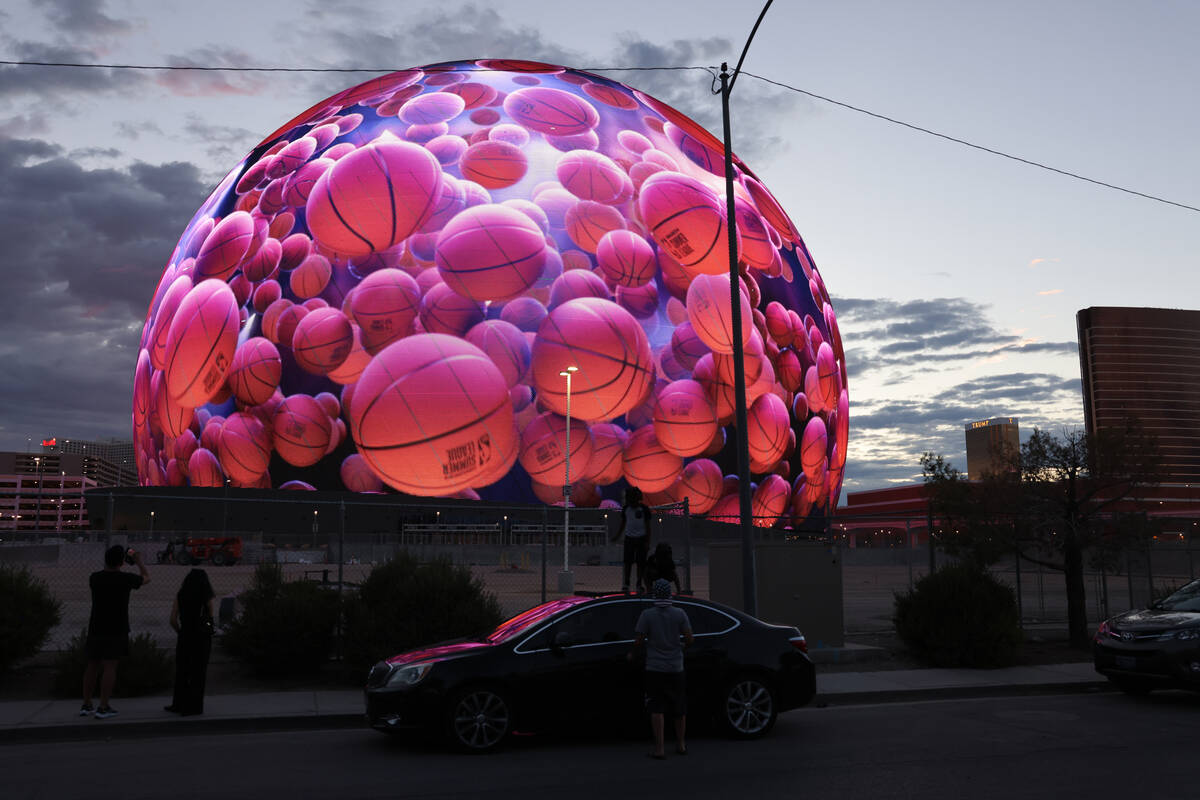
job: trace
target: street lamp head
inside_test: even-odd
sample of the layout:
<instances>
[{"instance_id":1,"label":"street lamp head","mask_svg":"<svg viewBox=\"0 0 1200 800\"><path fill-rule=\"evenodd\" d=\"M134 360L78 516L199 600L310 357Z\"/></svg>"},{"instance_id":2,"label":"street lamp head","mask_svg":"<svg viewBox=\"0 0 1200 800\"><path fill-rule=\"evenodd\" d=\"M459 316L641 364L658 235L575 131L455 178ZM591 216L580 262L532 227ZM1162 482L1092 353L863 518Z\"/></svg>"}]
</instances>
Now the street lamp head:
<instances>
[{"instance_id":1,"label":"street lamp head","mask_svg":"<svg viewBox=\"0 0 1200 800\"><path fill-rule=\"evenodd\" d=\"M560 376L567 377L572 373L576 372L580 369L576 366L571 365L567 367L559 373Z\"/></svg>"}]
</instances>

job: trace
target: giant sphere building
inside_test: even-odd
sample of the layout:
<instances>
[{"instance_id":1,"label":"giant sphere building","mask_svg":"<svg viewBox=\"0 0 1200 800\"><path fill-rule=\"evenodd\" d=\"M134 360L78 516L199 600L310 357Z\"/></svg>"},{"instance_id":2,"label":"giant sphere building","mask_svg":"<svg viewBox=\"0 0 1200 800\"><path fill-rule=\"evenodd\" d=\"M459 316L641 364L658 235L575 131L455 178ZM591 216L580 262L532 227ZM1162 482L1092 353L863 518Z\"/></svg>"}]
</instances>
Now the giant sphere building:
<instances>
[{"instance_id":1,"label":"giant sphere building","mask_svg":"<svg viewBox=\"0 0 1200 800\"><path fill-rule=\"evenodd\" d=\"M627 483L641 487L655 504L688 498L694 512L721 518L737 514L732 352L744 349L755 516L761 524L797 522L829 507L840 491L848 437L848 396L843 346L825 284L794 224L767 188L735 157L735 203L743 326L732 331L722 145L689 117L641 92L598 75L527 61L478 60L426 66L373 79L319 103L268 137L229 173L188 224L154 294L141 339L134 384L133 425L140 480L146 486L223 486L400 492L414 496L559 503L568 462L575 506L611 505ZM567 366L577 366L571 385L570 452L567 448Z\"/></svg>"}]
</instances>

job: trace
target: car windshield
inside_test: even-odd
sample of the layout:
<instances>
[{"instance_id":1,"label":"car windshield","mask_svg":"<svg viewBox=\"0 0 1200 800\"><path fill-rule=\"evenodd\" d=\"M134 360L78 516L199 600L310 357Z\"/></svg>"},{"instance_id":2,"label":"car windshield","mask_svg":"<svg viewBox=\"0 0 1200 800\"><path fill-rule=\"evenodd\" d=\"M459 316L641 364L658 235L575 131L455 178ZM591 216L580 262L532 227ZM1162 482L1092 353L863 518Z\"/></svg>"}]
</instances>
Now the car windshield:
<instances>
[{"instance_id":1,"label":"car windshield","mask_svg":"<svg viewBox=\"0 0 1200 800\"><path fill-rule=\"evenodd\" d=\"M1200 578L1181 587L1156 605L1160 608L1175 611L1183 611L1200 612Z\"/></svg>"},{"instance_id":2,"label":"car windshield","mask_svg":"<svg viewBox=\"0 0 1200 800\"><path fill-rule=\"evenodd\" d=\"M542 604L526 611L500 624L485 640L492 644L501 643L524 633L539 623L564 610L587 601L588 597L570 596Z\"/></svg>"}]
</instances>

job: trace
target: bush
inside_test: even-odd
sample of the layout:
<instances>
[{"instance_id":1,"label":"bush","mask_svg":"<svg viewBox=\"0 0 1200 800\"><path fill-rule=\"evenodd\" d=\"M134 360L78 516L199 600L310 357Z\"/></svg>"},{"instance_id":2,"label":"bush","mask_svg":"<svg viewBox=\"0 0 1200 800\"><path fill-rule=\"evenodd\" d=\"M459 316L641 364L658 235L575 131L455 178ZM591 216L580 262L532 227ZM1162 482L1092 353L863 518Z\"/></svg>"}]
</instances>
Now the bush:
<instances>
[{"instance_id":1,"label":"bush","mask_svg":"<svg viewBox=\"0 0 1200 800\"><path fill-rule=\"evenodd\" d=\"M358 678L377 660L414 648L450 639L490 632L503 618L498 601L467 568L442 560L422 565L405 552L398 557L374 568L363 582L357 595L347 598L344 617L344 656L351 676Z\"/></svg>"},{"instance_id":2,"label":"bush","mask_svg":"<svg viewBox=\"0 0 1200 800\"><path fill-rule=\"evenodd\" d=\"M174 657L170 651L160 648L155 638L149 634L145 633L130 638L130 655L120 660L113 694L122 697L133 697L155 693L170 687L174 678ZM70 640L69 647L58 656L54 681L54 693L61 697L80 697L87 660L85 645L88 631L84 630Z\"/></svg>"},{"instance_id":3,"label":"bush","mask_svg":"<svg viewBox=\"0 0 1200 800\"><path fill-rule=\"evenodd\" d=\"M285 582L280 566L272 564L261 564L256 568L251 587L238 598L241 612L228 626L221 640L224 648L261 677L278 677L316 672L331 653L338 613L338 594L309 581Z\"/></svg>"},{"instance_id":4,"label":"bush","mask_svg":"<svg viewBox=\"0 0 1200 800\"><path fill-rule=\"evenodd\" d=\"M0 672L7 670L19 662L35 655L40 651L50 632L61 620L61 603L53 597L46 583L32 574L27 567L0 563Z\"/></svg>"},{"instance_id":5,"label":"bush","mask_svg":"<svg viewBox=\"0 0 1200 800\"><path fill-rule=\"evenodd\" d=\"M921 659L938 667L969 667L986 668L1007 666L1014 663L1022 637L1013 588L999 582L986 571L968 564L945 566L919 580L911 592L896 595L894 623L901 640Z\"/></svg>"}]
</instances>

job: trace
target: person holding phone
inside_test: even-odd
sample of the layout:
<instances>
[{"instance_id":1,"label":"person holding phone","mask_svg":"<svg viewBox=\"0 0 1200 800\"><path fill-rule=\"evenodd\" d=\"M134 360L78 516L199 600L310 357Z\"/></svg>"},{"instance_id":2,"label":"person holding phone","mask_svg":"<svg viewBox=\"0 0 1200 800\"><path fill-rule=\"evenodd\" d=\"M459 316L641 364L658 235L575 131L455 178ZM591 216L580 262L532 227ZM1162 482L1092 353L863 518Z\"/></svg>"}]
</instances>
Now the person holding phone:
<instances>
[{"instance_id":1,"label":"person holding phone","mask_svg":"<svg viewBox=\"0 0 1200 800\"><path fill-rule=\"evenodd\" d=\"M85 646L88 661L84 675L80 716L94 715L97 720L117 716L117 711L110 706L111 694L115 683L118 661L129 654L129 601L131 592L149 583L150 576L139 552L115 544L104 552L105 569L90 574L89 582L92 603ZM99 675L99 707L93 708L92 701ZM136 566L138 575L123 570L124 563Z\"/></svg>"}]
</instances>

